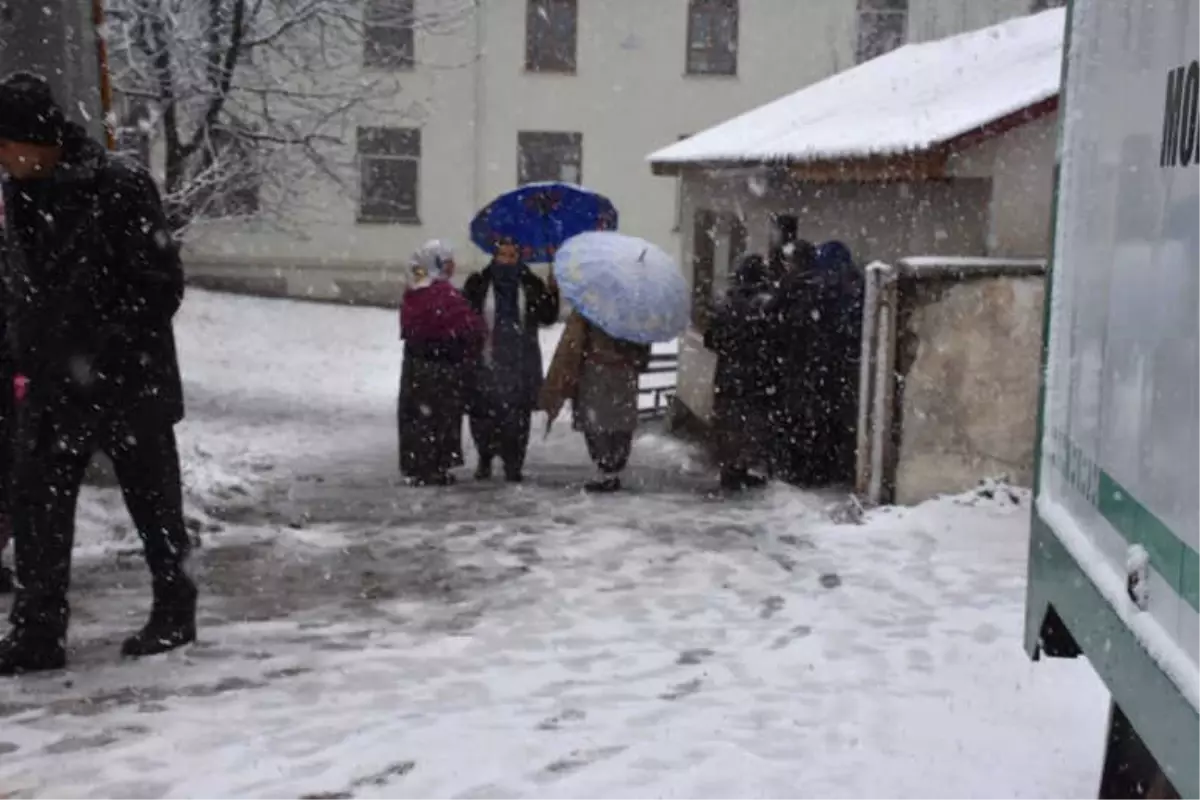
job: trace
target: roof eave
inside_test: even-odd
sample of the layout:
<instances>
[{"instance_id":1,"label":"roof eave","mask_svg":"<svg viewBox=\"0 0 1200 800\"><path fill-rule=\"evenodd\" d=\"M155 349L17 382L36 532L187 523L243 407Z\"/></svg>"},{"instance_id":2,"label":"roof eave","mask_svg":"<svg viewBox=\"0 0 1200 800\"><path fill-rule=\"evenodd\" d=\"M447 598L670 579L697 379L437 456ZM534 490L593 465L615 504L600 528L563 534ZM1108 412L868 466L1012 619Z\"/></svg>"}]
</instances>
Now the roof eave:
<instances>
[{"instance_id":1,"label":"roof eave","mask_svg":"<svg viewBox=\"0 0 1200 800\"><path fill-rule=\"evenodd\" d=\"M806 174L814 176L808 179L831 181L933 179L945 176L945 161L950 155L976 146L1057 111L1059 99L1058 92L1051 96L990 121L976 128L916 150L893 154L854 155L817 158L732 159L685 161L650 161L652 173L658 176L678 176L685 172L698 171L726 171L735 169L781 167L800 177Z\"/></svg>"}]
</instances>

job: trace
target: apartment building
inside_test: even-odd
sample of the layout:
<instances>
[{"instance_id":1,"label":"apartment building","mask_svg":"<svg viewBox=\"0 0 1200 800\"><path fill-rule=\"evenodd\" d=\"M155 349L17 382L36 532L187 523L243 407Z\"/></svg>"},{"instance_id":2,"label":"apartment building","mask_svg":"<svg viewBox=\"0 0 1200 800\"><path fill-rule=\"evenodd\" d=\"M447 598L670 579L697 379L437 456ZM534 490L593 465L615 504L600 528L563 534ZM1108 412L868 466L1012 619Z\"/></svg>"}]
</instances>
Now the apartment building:
<instances>
[{"instance_id":1,"label":"apartment building","mask_svg":"<svg viewBox=\"0 0 1200 800\"><path fill-rule=\"evenodd\" d=\"M481 266L487 259L468 242L467 227L475 212L495 196L525 182L556 179L577 182L609 196L618 207L622 231L647 238L671 252L680 252L680 191L677 179L654 177L644 159L651 151L908 42L930 40L1062 3L1041 0L479 0L455 31L437 36L410 23L440 0L365 0L367 24L362 44L362 74L401 73L403 89L392 107L355 121L354 135L341 143L355 172L343 186L317 179L293 189L309 200L285 229L255 217L253 202L238 205L228 217L198 221L185 254L193 279L272 293L366 302L390 302L398 295L408 254L425 239L437 236L455 242L465 269Z\"/></svg>"}]
</instances>

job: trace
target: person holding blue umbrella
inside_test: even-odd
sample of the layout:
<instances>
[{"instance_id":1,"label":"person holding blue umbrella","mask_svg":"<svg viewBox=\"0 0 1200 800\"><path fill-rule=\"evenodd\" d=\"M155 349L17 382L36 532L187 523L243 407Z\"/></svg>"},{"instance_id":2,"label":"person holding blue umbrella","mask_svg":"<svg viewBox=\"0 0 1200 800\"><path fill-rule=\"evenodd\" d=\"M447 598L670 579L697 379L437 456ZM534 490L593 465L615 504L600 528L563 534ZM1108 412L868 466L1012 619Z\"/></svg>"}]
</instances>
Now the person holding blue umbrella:
<instances>
[{"instance_id":1,"label":"person holding blue umbrella","mask_svg":"<svg viewBox=\"0 0 1200 800\"><path fill-rule=\"evenodd\" d=\"M507 482L522 482L525 456L528 447L532 414L536 405L543 378L542 352L539 341L539 328L557 323L559 312L559 296L552 276L549 286L522 261L518 244L511 237L501 237L497 242L492 260L486 268L466 281L463 292L473 309L484 318L487 330L483 356L479 363L475 394L469 414L471 432L479 457L476 479L490 479L495 458L501 457Z\"/></svg>"}]
</instances>

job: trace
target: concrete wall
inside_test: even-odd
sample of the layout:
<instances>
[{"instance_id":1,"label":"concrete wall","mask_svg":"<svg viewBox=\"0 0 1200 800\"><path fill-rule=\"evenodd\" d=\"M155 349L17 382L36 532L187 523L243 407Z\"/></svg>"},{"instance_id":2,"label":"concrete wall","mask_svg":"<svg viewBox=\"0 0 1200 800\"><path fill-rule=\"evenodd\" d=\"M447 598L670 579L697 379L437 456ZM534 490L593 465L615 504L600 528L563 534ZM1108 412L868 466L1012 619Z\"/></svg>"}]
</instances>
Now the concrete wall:
<instances>
[{"instance_id":1,"label":"concrete wall","mask_svg":"<svg viewBox=\"0 0 1200 800\"><path fill-rule=\"evenodd\" d=\"M923 42L937 39L995 24L1011 18L1028 14L1032 6L1031 0L909 0L908 40L915 42Z\"/></svg>"},{"instance_id":2,"label":"concrete wall","mask_svg":"<svg viewBox=\"0 0 1200 800\"><path fill-rule=\"evenodd\" d=\"M1037 405L1044 282L1042 278L1004 276L953 282L920 282L902 289L897 366L899 381L894 501L903 504L915 504L938 494L963 491L976 485L980 479L1005 475L1018 484L1031 485Z\"/></svg>"},{"instance_id":3,"label":"concrete wall","mask_svg":"<svg viewBox=\"0 0 1200 800\"><path fill-rule=\"evenodd\" d=\"M986 252L988 256L1013 258L1044 257L1049 251L1051 237L1050 222L1053 197L1053 181L1058 123L1058 113L1051 113L951 158L949 169L952 175L963 177L989 177L992 181Z\"/></svg>"},{"instance_id":4,"label":"concrete wall","mask_svg":"<svg viewBox=\"0 0 1200 800\"><path fill-rule=\"evenodd\" d=\"M985 255L989 233L989 209L992 193L990 177L969 176L947 180L910 183L854 184L788 182L764 188L765 177L749 173L739 177L708 173L689 173L684 179L681 265L691 281L694 228L689 222L699 210L739 216L747 228L749 251L766 253L774 214L791 214L799 217L799 236L814 242L836 239L846 242L859 261L894 260L916 253L940 255ZM728 261L719 251L714 291L719 294L726 284ZM723 227L717 232L722 241L729 231Z\"/></svg>"}]
</instances>

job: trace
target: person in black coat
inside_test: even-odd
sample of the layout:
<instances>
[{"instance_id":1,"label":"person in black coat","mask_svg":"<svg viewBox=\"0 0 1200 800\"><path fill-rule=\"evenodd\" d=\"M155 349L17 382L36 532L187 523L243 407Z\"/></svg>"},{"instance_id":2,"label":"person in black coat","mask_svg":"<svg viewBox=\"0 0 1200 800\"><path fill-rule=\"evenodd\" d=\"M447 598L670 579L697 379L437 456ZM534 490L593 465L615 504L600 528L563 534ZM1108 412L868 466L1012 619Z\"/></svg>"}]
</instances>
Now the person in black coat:
<instances>
[{"instance_id":1,"label":"person in black coat","mask_svg":"<svg viewBox=\"0 0 1200 800\"><path fill-rule=\"evenodd\" d=\"M498 455L503 462L507 482L521 482L530 433L531 416L536 407L544 373L538 328L558 322L560 298L552 279L549 286L521 261L516 243L503 239L497 246L493 260L485 269L467 279L463 293L475 311L483 316L487 328L484 349L469 415L471 432L479 457L476 479L490 479L494 460Z\"/></svg>"},{"instance_id":2,"label":"person in black coat","mask_svg":"<svg viewBox=\"0 0 1200 800\"><path fill-rule=\"evenodd\" d=\"M781 258L786 267L770 311L772 329L771 344L777 354L781 377L772 403L777 434L772 455L777 474L790 483L813 484L818 472L816 466L822 456L817 452L819 427L824 424L820 394L826 363L821 351L825 348L820 309L820 284L815 270L816 250L809 241L797 240L788 244Z\"/></svg>"},{"instance_id":3,"label":"person in black coat","mask_svg":"<svg viewBox=\"0 0 1200 800\"><path fill-rule=\"evenodd\" d=\"M865 286L865 278L846 245L838 241L828 241L817 247L816 262L823 279L822 311L827 343L826 393L829 408L821 451L828 456L823 468L823 476L827 482L840 483L853 482L857 436L857 418L862 342L862 321Z\"/></svg>"},{"instance_id":4,"label":"person in black coat","mask_svg":"<svg viewBox=\"0 0 1200 800\"><path fill-rule=\"evenodd\" d=\"M717 364L714 379L714 424L717 440L717 454L722 488L735 491L764 484L766 479L749 471L756 463L769 462L769 444L775 435L771 399L775 393L778 374L774 350L768 346L772 331L771 319L773 295L767 264L761 256L751 255L743 259L733 277L733 283L724 300L714 311L704 338L705 346L717 354Z\"/></svg>"},{"instance_id":5,"label":"person in black coat","mask_svg":"<svg viewBox=\"0 0 1200 800\"><path fill-rule=\"evenodd\" d=\"M183 519L180 468L173 426L183 418L183 396L171 321L183 298L183 274L158 192L148 174L113 157L79 127L67 122L43 78L20 72L0 82L0 167L8 174L2 185L6 215L2 299L16 413L12 509L17 585L9 633L0 642L0 675L57 668L65 663L69 578L76 498L93 452L102 449L112 460L125 500L142 541L153 584L153 606L146 627L123 643L122 654L136 657L161 652L195 640L196 588L183 569L190 543Z\"/></svg>"}]
</instances>

